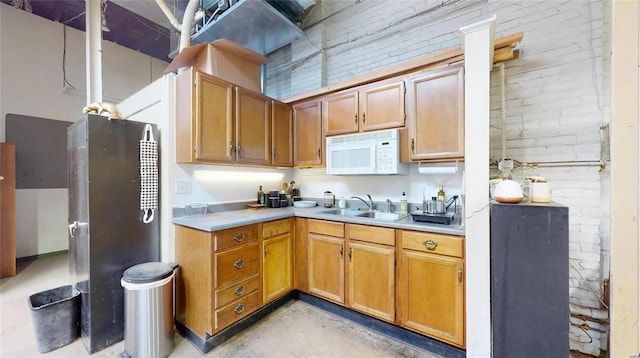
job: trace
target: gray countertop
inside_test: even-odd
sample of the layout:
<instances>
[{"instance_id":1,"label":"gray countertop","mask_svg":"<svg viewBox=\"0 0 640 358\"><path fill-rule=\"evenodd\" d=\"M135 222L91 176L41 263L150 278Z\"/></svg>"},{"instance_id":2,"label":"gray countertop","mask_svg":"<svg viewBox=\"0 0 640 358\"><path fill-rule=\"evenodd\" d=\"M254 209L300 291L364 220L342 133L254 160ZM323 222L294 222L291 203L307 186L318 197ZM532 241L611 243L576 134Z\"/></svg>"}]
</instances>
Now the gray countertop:
<instances>
[{"instance_id":1,"label":"gray countertop","mask_svg":"<svg viewBox=\"0 0 640 358\"><path fill-rule=\"evenodd\" d=\"M395 222L348 216L340 216L320 213L328 209L320 206L310 208L298 208L294 207L251 210L241 210L218 212L196 217L176 217L171 220L175 224L180 225L204 231L211 232L246 225L291 217L301 217L367 225L447 234L465 236L464 226L456 224L448 225L444 225L414 222L411 215Z\"/></svg>"}]
</instances>

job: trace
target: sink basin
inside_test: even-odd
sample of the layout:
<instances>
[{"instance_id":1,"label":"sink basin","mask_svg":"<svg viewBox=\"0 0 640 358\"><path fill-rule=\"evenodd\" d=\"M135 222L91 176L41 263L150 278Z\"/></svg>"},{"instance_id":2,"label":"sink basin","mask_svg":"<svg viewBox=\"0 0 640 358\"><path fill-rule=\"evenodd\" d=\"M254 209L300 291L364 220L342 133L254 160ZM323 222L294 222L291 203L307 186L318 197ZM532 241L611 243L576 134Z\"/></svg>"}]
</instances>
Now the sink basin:
<instances>
[{"instance_id":1,"label":"sink basin","mask_svg":"<svg viewBox=\"0 0 640 358\"><path fill-rule=\"evenodd\" d=\"M344 216L349 216L353 217L354 216L363 216L361 215L368 213L366 212L357 210L341 209L334 209L332 210L327 210L319 212L321 214L326 214Z\"/></svg>"},{"instance_id":2,"label":"sink basin","mask_svg":"<svg viewBox=\"0 0 640 358\"><path fill-rule=\"evenodd\" d=\"M396 221L402 219L407 216L406 214L394 213L390 213L378 211L365 211L342 209L335 209L331 210L325 210L318 213L324 214L328 214L333 215L354 217L367 218L383 221Z\"/></svg>"},{"instance_id":3,"label":"sink basin","mask_svg":"<svg viewBox=\"0 0 640 358\"><path fill-rule=\"evenodd\" d=\"M406 214L396 213L392 213L376 211L368 211L370 212L365 212L361 215L358 216L361 217L365 217L383 221L397 221L402 219L406 217L408 215Z\"/></svg>"}]
</instances>

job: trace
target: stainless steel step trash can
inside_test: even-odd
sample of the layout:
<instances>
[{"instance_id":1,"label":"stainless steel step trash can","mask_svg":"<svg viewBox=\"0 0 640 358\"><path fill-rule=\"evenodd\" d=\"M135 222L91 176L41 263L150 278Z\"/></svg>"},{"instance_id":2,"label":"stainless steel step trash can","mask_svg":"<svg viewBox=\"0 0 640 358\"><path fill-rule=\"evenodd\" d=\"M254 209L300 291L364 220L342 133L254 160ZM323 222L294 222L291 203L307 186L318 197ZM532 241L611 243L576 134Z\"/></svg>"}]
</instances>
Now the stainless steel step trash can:
<instances>
[{"instance_id":1,"label":"stainless steel step trash can","mask_svg":"<svg viewBox=\"0 0 640 358\"><path fill-rule=\"evenodd\" d=\"M29 297L28 302L31 312L32 320L35 330L38 352L45 353L57 349L72 342L77 338L79 330L79 319L80 293L71 285L67 285L44 291L33 294Z\"/></svg>"},{"instance_id":2,"label":"stainless steel step trash can","mask_svg":"<svg viewBox=\"0 0 640 358\"><path fill-rule=\"evenodd\" d=\"M176 265L157 262L150 262L132 266L124 272L121 284L125 290L125 327L124 331L125 341L125 351L123 355L137 358L150 357L166 358L174 349L174 315L173 308L174 278Z\"/></svg>"}]
</instances>

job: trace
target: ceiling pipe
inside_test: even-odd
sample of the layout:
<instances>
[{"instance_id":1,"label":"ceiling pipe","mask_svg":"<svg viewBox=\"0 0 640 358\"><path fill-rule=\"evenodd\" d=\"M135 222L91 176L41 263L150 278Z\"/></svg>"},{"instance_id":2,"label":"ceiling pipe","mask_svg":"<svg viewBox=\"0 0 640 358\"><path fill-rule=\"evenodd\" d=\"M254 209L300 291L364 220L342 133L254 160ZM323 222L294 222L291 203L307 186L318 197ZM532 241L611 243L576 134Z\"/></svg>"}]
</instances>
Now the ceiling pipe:
<instances>
[{"instance_id":1,"label":"ceiling pipe","mask_svg":"<svg viewBox=\"0 0 640 358\"><path fill-rule=\"evenodd\" d=\"M97 102L100 103L102 102L102 10L102 4L101 0L85 0L86 8L86 73L87 105Z\"/></svg>"},{"instance_id":2,"label":"ceiling pipe","mask_svg":"<svg viewBox=\"0 0 640 358\"><path fill-rule=\"evenodd\" d=\"M179 46L179 53L184 49L190 46L191 34L191 30L194 24L196 11L198 10L199 4L199 0L190 0L186 7L183 17L183 20L181 26L181 34Z\"/></svg>"},{"instance_id":3,"label":"ceiling pipe","mask_svg":"<svg viewBox=\"0 0 640 358\"><path fill-rule=\"evenodd\" d=\"M180 31L181 27L174 15L169 8L164 0L156 0L157 5L158 5L171 24L176 30Z\"/></svg>"}]
</instances>

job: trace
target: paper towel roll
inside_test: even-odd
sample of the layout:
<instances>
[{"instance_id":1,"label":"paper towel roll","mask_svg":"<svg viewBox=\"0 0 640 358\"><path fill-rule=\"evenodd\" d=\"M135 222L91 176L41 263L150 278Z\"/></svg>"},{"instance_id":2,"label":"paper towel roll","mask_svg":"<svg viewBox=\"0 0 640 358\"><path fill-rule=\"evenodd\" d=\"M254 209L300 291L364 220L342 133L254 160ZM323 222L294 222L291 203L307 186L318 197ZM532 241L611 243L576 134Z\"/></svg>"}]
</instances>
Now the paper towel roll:
<instances>
[{"instance_id":1,"label":"paper towel roll","mask_svg":"<svg viewBox=\"0 0 640 358\"><path fill-rule=\"evenodd\" d=\"M454 174L458 173L458 167L457 163L437 164L436 163L432 164L423 164L419 163L418 168L418 174Z\"/></svg>"}]
</instances>

